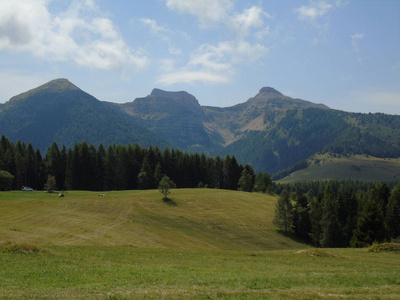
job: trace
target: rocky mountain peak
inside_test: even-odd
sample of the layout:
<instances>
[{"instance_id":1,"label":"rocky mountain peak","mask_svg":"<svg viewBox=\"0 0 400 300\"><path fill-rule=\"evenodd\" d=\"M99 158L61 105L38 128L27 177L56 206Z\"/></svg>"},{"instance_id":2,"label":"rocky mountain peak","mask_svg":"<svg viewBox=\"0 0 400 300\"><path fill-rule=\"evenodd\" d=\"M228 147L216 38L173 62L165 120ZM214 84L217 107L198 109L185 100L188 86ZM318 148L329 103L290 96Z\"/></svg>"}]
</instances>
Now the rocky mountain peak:
<instances>
[{"instance_id":1,"label":"rocky mountain peak","mask_svg":"<svg viewBox=\"0 0 400 300\"><path fill-rule=\"evenodd\" d=\"M200 107L198 100L192 95L188 93L185 91L172 92L159 89L155 88L151 93L151 97L152 96L156 98L169 99L174 101L180 104L193 106L198 107Z\"/></svg>"},{"instance_id":2,"label":"rocky mountain peak","mask_svg":"<svg viewBox=\"0 0 400 300\"><path fill-rule=\"evenodd\" d=\"M264 87L260 89L259 94L273 94L278 96L282 96L284 95L275 89L271 87Z\"/></svg>"},{"instance_id":3,"label":"rocky mountain peak","mask_svg":"<svg viewBox=\"0 0 400 300\"><path fill-rule=\"evenodd\" d=\"M10 101L16 101L27 98L31 96L41 92L54 93L61 93L67 91L76 90L80 90L78 87L73 84L68 80L63 78L59 78L61 79L56 79L48 82L34 89L32 89L28 91L18 95L11 98Z\"/></svg>"}]
</instances>

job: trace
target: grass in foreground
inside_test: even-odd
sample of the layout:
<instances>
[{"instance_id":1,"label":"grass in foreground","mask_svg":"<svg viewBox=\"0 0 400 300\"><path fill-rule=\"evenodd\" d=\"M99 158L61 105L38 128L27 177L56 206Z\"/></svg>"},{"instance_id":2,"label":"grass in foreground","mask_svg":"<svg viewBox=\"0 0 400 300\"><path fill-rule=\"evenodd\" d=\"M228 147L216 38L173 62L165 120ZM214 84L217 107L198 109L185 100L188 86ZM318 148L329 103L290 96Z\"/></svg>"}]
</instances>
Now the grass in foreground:
<instances>
[{"instance_id":1,"label":"grass in foreground","mask_svg":"<svg viewBox=\"0 0 400 300\"><path fill-rule=\"evenodd\" d=\"M397 299L400 292L400 262L398 254L388 253L380 254L354 249L327 249L324 255L314 255L313 252L288 250L274 251L231 251L209 250L155 249L140 249L127 246L97 247L89 246L66 246L62 247L51 247L52 253L18 254L8 252L1 254L0 269L1 286L0 298L37 298L124 299L180 299L277 299L281 298L306 299Z\"/></svg>"},{"instance_id":2,"label":"grass in foreground","mask_svg":"<svg viewBox=\"0 0 400 300\"><path fill-rule=\"evenodd\" d=\"M0 298L59 299L275 299L283 298L306 299L397 299L400 292L400 260L397 251L377 253L356 249L311 249L277 233L272 221L276 198L264 195L214 190L175 190L174 205L163 203L159 191L131 191L106 193L106 197L99 197L97 193L76 191L67 193L65 198L59 199L55 194L12 192L0 193Z\"/></svg>"}]
</instances>

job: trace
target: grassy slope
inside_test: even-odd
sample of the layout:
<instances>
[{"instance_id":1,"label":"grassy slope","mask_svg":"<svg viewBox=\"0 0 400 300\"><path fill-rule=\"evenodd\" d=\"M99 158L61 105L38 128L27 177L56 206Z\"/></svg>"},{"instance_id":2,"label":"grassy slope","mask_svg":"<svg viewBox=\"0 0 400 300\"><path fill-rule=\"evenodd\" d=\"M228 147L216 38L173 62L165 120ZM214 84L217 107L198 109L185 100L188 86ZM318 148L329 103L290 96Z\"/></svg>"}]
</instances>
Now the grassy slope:
<instances>
[{"instance_id":1,"label":"grassy slope","mask_svg":"<svg viewBox=\"0 0 400 300\"><path fill-rule=\"evenodd\" d=\"M76 191L66 193L66 197L59 199L57 195L40 192L0 192L0 242L10 240L20 243L32 243L50 250L34 254L21 254L0 251L0 298L95 299L271 299L377 299L396 299L400 293L400 261L397 254L385 253L372 253L357 249L331 249L315 252L278 234L271 223L275 199L264 195L218 190L176 190L175 195L176 206L163 203L157 191L128 191L107 193L105 197L98 197L97 193ZM258 251L267 249L283 249L287 250ZM293 248L304 248L300 252Z\"/></svg>"},{"instance_id":2,"label":"grassy slope","mask_svg":"<svg viewBox=\"0 0 400 300\"><path fill-rule=\"evenodd\" d=\"M136 191L108 192L105 197L99 197L98 193L75 191L67 192L65 198L58 198L56 194L48 194L41 192L0 192L0 242L11 241L32 243L42 245L129 245L142 248L173 248L194 249L203 248L226 249L267 250L297 248L303 246L279 234L272 222L276 198L259 194L208 189L176 190L174 196L175 206L163 202L159 191Z\"/></svg>"},{"instance_id":3,"label":"grassy slope","mask_svg":"<svg viewBox=\"0 0 400 300\"><path fill-rule=\"evenodd\" d=\"M327 256L313 256L293 250L265 251L260 252L240 251L164 249L140 249L127 246L101 247L64 246L51 248L53 254L43 253L27 255L8 253L0 253L0 275L1 281L0 298L61 299L243 299L397 299L400 292L400 262L398 254L383 253L378 254L356 249L344 249L326 250Z\"/></svg>"},{"instance_id":4,"label":"grassy slope","mask_svg":"<svg viewBox=\"0 0 400 300\"><path fill-rule=\"evenodd\" d=\"M363 156L359 155L346 157L333 157L327 154L322 155L315 155L309 162L309 166L307 169L299 170L280 180L277 182L284 183L291 183L300 181L315 180L345 180L349 179L367 181L398 181L400 178L400 159L386 159L369 156Z\"/></svg>"}]
</instances>

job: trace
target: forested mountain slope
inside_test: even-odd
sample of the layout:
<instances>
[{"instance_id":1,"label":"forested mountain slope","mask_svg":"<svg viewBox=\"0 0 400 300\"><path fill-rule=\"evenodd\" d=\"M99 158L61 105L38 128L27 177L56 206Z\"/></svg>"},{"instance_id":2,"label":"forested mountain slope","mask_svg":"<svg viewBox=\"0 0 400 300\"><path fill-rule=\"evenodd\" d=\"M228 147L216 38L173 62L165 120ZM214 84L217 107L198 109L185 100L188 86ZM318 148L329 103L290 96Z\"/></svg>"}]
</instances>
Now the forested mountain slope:
<instances>
[{"instance_id":1,"label":"forested mountain slope","mask_svg":"<svg viewBox=\"0 0 400 300\"><path fill-rule=\"evenodd\" d=\"M170 92L154 89L149 95L124 104L102 102L87 94L65 79L58 79L13 98L0 107L0 134L4 134L12 141L32 142L38 149L47 150L53 141L70 147L83 140L96 145L101 143L105 146L116 143L126 144L139 142L142 146L155 145L162 147L166 145L182 150L202 152L213 155L235 155L240 163L253 165L256 171L267 171L271 174L287 168L318 153L355 154L370 155L380 158L400 156L400 116L380 114L365 114L345 112L331 109L324 105L289 97L270 87L263 87L257 95L240 104L225 108L201 106L194 96L186 92Z\"/></svg>"},{"instance_id":2,"label":"forested mountain slope","mask_svg":"<svg viewBox=\"0 0 400 300\"><path fill-rule=\"evenodd\" d=\"M54 141L68 147L73 147L75 143L85 140L89 143L97 144L102 143L106 145L117 143L139 143L143 145L154 144L164 146L168 144L165 140L138 125L117 107L113 103L102 102L81 90L66 79L57 79L27 92L14 97L5 103L4 107L0 114L0 123L1 133L14 142L18 140L31 143L44 152Z\"/></svg>"}]
</instances>

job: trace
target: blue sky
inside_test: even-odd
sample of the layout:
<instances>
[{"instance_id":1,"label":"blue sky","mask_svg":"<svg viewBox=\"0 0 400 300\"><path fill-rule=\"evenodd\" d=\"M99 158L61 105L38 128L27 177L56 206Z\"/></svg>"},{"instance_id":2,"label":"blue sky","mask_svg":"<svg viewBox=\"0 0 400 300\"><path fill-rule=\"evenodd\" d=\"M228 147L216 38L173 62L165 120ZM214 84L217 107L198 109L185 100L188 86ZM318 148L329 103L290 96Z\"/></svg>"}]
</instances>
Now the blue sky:
<instances>
[{"instance_id":1,"label":"blue sky","mask_svg":"<svg viewBox=\"0 0 400 300\"><path fill-rule=\"evenodd\" d=\"M101 100L123 103L148 95L154 87L172 91L184 90L194 95L202 105L225 107L240 103L257 94L261 87L270 86L289 96L325 104L334 109L356 112L381 112L400 115L400 0L161 0L88 0L84 1L50 0L0 0L0 102L3 103L13 96L56 78L67 78L83 90Z\"/></svg>"}]
</instances>

